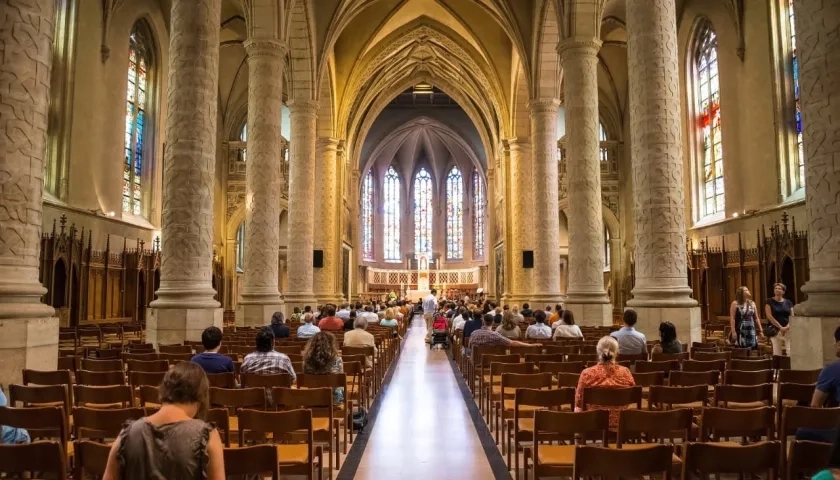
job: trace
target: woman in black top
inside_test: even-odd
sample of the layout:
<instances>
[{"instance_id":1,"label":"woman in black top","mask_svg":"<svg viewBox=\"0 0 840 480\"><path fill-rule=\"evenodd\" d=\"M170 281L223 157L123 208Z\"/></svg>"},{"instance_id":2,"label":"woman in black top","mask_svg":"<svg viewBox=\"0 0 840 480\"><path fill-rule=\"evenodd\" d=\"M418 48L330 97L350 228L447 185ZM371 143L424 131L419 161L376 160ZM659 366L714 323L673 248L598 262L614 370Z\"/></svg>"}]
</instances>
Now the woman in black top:
<instances>
[{"instance_id":1,"label":"woman in black top","mask_svg":"<svg viewBox=\"0 0 840 480\"><path fill-rule=\"evenodd\" d=\"M773 290L774 296L767 299L764 309L769 323L778 329L778 333L771 337L771 341L773 349L773 355L782 355L785 349L786 355L790 356L790 339L789 335L790 325L790 317L794 316L792 301L784 297L786 290L786 286L781 283L775 283Z\"/></svg>"},{"instance_id":2,"label":"woman in black top","mask_svg":"<svg viewBox=\"0 0 840 480\"><path fill-rule=\"evenodd\" d=\"M677 333L674 324L668 321L660 323L659 327L660 341L653 349L652 353L665 353L669 354L682 353L682 346L681 342L677 340Z\"/></svg>"}]
</instances>

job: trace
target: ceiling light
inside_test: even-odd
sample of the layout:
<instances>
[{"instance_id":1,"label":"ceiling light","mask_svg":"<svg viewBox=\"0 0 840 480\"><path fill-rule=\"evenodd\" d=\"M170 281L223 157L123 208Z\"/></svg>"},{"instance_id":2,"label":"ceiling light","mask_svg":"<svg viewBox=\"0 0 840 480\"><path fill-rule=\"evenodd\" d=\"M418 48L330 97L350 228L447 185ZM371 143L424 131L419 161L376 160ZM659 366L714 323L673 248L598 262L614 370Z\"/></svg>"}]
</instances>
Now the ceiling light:
<instances>
[{"instance_id":1,"label":"ceiling light","mask_svg":"<svg viewBox=\"0 0 840 480\"><path fill-rule=\"evenodd\" d=\"M429 84L424 82L418 84L414 86L413 93L416 94L431 94L433 90L433 87Z\"/></svg>"}]
</instances>

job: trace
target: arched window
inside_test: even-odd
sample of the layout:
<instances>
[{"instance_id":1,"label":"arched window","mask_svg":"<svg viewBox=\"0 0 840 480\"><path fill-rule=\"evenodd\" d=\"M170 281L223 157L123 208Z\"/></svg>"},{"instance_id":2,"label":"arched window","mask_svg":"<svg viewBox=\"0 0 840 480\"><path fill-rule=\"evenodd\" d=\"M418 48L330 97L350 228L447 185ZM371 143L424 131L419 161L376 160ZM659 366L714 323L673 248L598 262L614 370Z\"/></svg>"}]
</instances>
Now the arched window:
<instances>
[{"instance_id":1,"label":"arched window","mask_svg":"<svg viewBox=\"0 0 840 480\"><path fill-rule=\"evenodd\" d=\"M392 165L385 175L383 192L384 196L384 260L392 262L400 262L400 179L398 174Z\"/></svg>"},{"instance_id":2,"label":"arched window","mask_svg":"<svg viewBox=\"0 0 840 480\"><path fill-rule=\"evenodd\" d=\"M130 35L126 103L123 182L123 212L139 216L143 214L142 191L143 168L147 159L147 139L149 116L149 107L151 103L149 73L152 66L152 45L151 36L148 29L143 21L137 21Z\"/></svg>"},{"instance_id":3,"label":"arched window","mask_svg":"<svg viewBox=\"0 0 840 480\"><path fill-rule=\"evenodd\" d=\"M796 46L796 34L794 16L793 0L788 0L787 17L790 36L790 48L793 96L796 134L797 176L794 180L795 188L802 188L805 184L805 167L804 163L805 157L803 142L803 134L801 112L800 85L799 80L799 65L798 52Z\"/></svg>"},{"instance_id":4,"label":"arched window","mask_svg":"<svg viewBox=\"0 0 840 480\"><path fill-rule=\"evenodd\" d=\"M462 175L457 167L453 167L447 177L446 185L447 201L447 260L463 259L463 199L464 188Z\"/></svg>"},{"instance_id":5,"label":"arched window","mask_svg":"<svg viewBox=\"0 0 840 480\"><path fill-rule=\"evenodd\" d=\"M414 180L414 218L415 240L415 255L425 254L431 256L432 250L432 182L430 174L425 168L421 168L417 173Z\"/></svg>"},{"instance_id":6,"label":"arched window","mask_svg":"<svg viewBox=\"0 0 840 480\"><path fill-rule=\"evenodd\" d=\"M602 123L599 122L599 142L607 142L607 135ZM605 162L609 160L607 148L602 145L600 148L600 161Z\"/></svg>"},{"instance_id":7,"label":"arched window","mask_svg":"<svg viewBox=\"0 0 840 480\"><path fill-rule=\"evenodd\" d=\"M605 263L605 271L609 271L611 268L611 242L609 230L604 225L604 237L605 241L604 245Z\"/></svg>"},{"instance_id":8,"label":"arched window","mask_svg":"<svg viewBox=\"0 0 840 480\"><path fill-rule=\"evenodd\" d=\"M698 164L699 172L699 185L702 217L725 211L724 195L723 162L720 98L717 45L717 37L710 23L706 22L698 31L694 61L694 89L696 100L697 125L700 130L700 143Z\"/></svg>"},{"instance_id":9,"label":"arched window","mask_svg":"<svg viewBox=\"0 0 840 480\"><path fill-rule=\"evenodd\" d=\"M239 157L239 161L243 162L247 161L247 121L242 127L240 134L240 141L246 143L246 144L240 151Z\"/></svg>"},{"instance_id":10,"label":"arched window","mask_svg":"<svg viewBox=\"0 0 840 480\"><path fill-rule=\"evenodd\" d=\"M236 267L237 271L242 272L244 271L245 253L245 221L243 221L238 228L236 236Z\"/></svg>"},{"instance_id":11,"label":"arched window","mask_svg":"<svg viewBox=\"0 0 840 480\"><path fill-rule=\"evenodd\" d=\"M373 208L374 203L373 196L373 180L372 171L370 169L364 178L361 195L362 209L362 244L363 258L366 260L374 260L373 245Z\"/></svg>"},{"instance_id":12,"label":"arched window","mask_svg":"<svg viewBox=\"0 0 840 480\"><path fill-rule=\"evenodd\" d=\"M474 258L481 259L484 257L485 222L486 210L484 186L478 171L476 169L473 174L473 191L474 195L473 199L474 207L473 229L474 233Z\"/></svg>"}]
</instances>

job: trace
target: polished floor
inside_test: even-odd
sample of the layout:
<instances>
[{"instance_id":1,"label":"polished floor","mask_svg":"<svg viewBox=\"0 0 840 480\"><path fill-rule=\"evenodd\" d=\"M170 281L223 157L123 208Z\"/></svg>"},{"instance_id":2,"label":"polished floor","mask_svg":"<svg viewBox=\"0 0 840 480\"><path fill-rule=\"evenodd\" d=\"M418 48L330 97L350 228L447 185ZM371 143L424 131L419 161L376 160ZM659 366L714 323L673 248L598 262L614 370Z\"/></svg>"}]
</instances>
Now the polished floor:
<instances>
[{"instance_id":1,"label":"polished floor","mask_svg":"<svg viewBox=\"0 0 840 480\"><path fill-rule=\"evenodd\" d=\"M398 479L402 480L427 479L442 480L495 478L464 400L456 378L445 352L441 350L431 351L425 341L425 326L422 318L417 317L408 332L404 347L389 385L383 394L375 422L354 478L362 480L371 479Z\"/></svg>"}]
</instances>

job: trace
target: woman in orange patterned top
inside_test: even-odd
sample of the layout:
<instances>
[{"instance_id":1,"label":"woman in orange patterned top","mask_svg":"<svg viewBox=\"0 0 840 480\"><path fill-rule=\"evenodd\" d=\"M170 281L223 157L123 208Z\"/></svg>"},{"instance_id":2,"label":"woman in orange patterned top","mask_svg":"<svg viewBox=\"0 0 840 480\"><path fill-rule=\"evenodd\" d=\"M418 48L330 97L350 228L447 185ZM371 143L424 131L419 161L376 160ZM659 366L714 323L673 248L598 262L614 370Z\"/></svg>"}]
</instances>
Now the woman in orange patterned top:
<instances>
[{"instance_id":1,"label":"woman in orange patterned top","mask_svg":"<svg viewBox=\"0 0 840 480\"><path fill-rule=\"evenodd\" d=\"M575 400L575 411L581 411L583 407L583 392L586 387L621 388L634 386L635 382L629 369L615 363L618 355L618 344L615 338L606 336L599 340L597 347L598 364L582 371L576 391ZM617 430L619 411L626 407L602 407L610 411L610 430ZM592 404L591 407L599 408Z\"/></svg>"}]
</instances>

